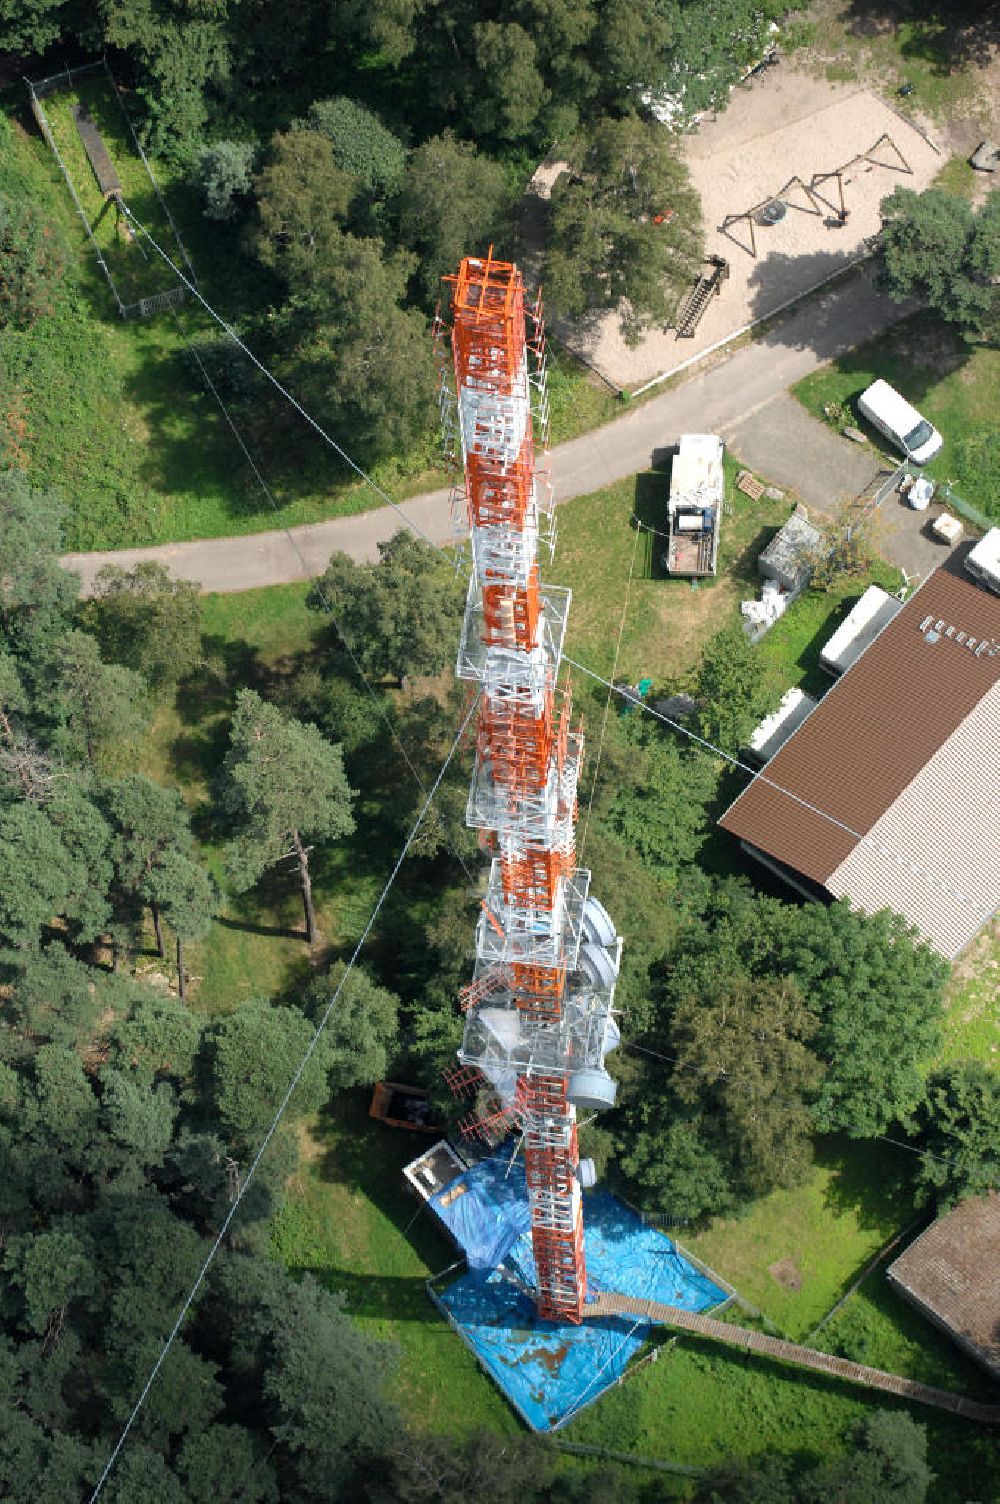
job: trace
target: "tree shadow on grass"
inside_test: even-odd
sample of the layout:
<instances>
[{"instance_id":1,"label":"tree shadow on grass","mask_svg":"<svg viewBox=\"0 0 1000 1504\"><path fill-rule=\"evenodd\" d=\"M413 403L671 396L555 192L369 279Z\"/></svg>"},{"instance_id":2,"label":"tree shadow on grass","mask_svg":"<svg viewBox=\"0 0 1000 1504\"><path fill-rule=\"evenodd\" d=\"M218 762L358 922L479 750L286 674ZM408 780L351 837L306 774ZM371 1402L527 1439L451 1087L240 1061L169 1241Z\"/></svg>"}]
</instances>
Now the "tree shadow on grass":
<instances>
[{"instance_id":1,"label":"tree shadow on grass","mask_svg":"<svg viewBox=\"0 0 1000 1504\"><path fill-rule=\"evenodd\" d=\"M929 63L935 76L947 76L963 66L986 66L993 58L994 50L1000 43L1000 13L994 0L966 0L960 5L953 0L939 0L922 5L923 15L913 15L911 6L906 8L906 18L910 23L910 31L900 43L902 57ZM843 17L854 35L863 38L880 30L895 29L901 20L901 6L891 0L852 0Z\"/></svg>"},{"instance_id":2,"label":"tree shadow on grass","mask_svg":"<svg viewBox=\"0 0 1000 1504\"><path fill-rule=\"evenodd\" d=\"M231 916L217 915L214 921L224 928L260 936L304 940L304 929L284 926L263 924Z\"/></svg>"},{"instance_id":3,"label":"tree shadow on grass","mask_svg":"<svg viewBox=\"0 0 1000 1504\"><path fill-rule=\"evenodd\" d=\"M439 1325L442 1318L427 1295L424 1276L394 1276L365 1273L343 1268L306 1269L292 1266L290 1271L296 1275L308 1272L319 1275L323 1283L331 1292L344 1294L346 1300L345 1310L349 1315L401 1322L412 1322L429 1325Z\"/></svg>"},{"instance_id":4,"label":"tree shadow on grass","mask_svg":"<svg viewBox=\"0 0 1000 1504\"><path fill-rule=\"evenodd\" d=\"M632 527L639 525L646 531L647 544L643 577L654 580L668 579L666 564L667 536L667 507L670 459L675 450L657 450L653 456L655 469L637 474L635 480Z\"/></svg>"},{"instance_id":5,"label":"tree shadow on grass","mask_svg":"<svg viewBox=\"0 0 1000 1504\"><path fill-rule=\"evenodd\" d=\"M823 1199L826 1209L836 1213L852 1212L859 1227L868 1230L887 1226L900 1228L913 1219L915 1211L910 1156L883 1143L849 1139L840 1135L819 1139L816 1144L815 1157L818 1166L834 1170Z\"/></svg>"}]
</instances>

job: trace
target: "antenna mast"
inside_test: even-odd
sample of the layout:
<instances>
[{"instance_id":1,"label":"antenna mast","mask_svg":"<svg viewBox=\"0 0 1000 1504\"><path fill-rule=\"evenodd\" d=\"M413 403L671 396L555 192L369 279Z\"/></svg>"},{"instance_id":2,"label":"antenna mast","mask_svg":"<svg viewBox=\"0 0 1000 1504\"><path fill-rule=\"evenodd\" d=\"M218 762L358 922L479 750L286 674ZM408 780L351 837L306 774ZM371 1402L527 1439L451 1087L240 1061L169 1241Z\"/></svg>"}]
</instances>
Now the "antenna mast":
<instances>
[{"instance_id":1,"label":"antenna mast","mask_svg":"<svg viewBox=\"0 0 1000 1504\"><path fill-rule=\"evenodd\" d=\"M457 466L459 446L465 482L453 491L457 523L471 536L473 567L458 656L457 676L482 686L475 765L466 817L493 858L477 931L474 979L462 992L466 1021L460 1054L462 1082L488 1082L496 1098L493 1112L467 1119L462 1129L494 1142L516 1124L523 1132L539 1316L576 1324L583 1318L586 1283L581 1186L594 1184L593 1162L578 1157L576 1110L612 1107L616 1089L603 1058L620 1040L611 1007L622 945L603 906L589 894L590 872L575 865L577 787L584 746L582 730L572 725L570 688L557 685L571 592L539 582L538 549L554 545L553 500L546 470L536 469L533 418L546 440L545 343L541 301L526 309L522 276L515 265L493 259L492 248L486 258L465 257L451 283L451 360L440 317L436 324L443 426Z\"/></svg>"}]
</instances>

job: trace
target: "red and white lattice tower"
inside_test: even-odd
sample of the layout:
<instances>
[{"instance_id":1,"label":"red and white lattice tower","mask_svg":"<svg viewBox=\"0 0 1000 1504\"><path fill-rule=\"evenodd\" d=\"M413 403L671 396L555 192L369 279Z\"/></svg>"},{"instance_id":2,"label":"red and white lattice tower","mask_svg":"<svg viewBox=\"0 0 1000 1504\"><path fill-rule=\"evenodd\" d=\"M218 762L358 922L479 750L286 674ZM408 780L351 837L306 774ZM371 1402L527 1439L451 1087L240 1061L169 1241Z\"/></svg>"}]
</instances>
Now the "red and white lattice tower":
<instances>
[{"instance_id":1,"label":"red and white lattice tower","mask_svg":"<svg viewBox=\"0 0 1000 1504\"><path fill-rule=\"evenodd\" d=\"M515 1123L523 1130L539 1315L557 1321L581 1321L586 1293L581 1184L592 1183L593 1164L579 1159L575 1111L612 1106L616 1087L604 1067L604 1054L619 1041L611 1009L622 945L603 907L589 894L590 874L575 864L575 828L583 736L571 723L571 693L558 680L571 592L540 582L538 548L553 543L552 500L546 471L536 465L534 419L546 432L545 347L540 303L526 309L522 278L515 265L494 260L466 257L450 282L450 358L441 319L436 327L445 437L462 466L465 483L455 487L456 519L471 538L473 567L457 664L458 676L482 686L476 761L466 816L494 857L476 935L476 974L463 993L466 1026L458 1059L495 1093L494 1109L466 1126L489 1140Z\"/></svg>"}]
</instances>

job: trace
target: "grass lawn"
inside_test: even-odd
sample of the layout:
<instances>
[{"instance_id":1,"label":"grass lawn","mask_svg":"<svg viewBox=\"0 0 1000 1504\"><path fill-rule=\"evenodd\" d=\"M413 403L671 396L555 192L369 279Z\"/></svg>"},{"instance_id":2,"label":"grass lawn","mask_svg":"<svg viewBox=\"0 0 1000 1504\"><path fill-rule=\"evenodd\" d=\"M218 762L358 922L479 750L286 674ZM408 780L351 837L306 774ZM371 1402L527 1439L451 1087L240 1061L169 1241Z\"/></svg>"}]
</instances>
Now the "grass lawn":
<instances>
[{"instance_id":1,"label":"grass lawn","mask_svg":"<svg viewBox=\"0 0 1000 1504\"><path fill-rule=\"evenodd\" d=\"M454 1261L455 1253L428 1214L403 1188L400 1169L432 1140L371 1122L367 1115L367 1102L352 1093L319 1119L301 1125L301 1165L273 1231L272 1254L293 1270L310 1270L333 1290L344 1290L348 1307L369 1335L396 1343L400 1359L390 1391L413 1427L456 1434L484 1426L507 1434L521 1430L519 1421L427 1297L425 1280Z\"/></svg>"},{"instance_id":2,"label":"grass lawn","mask_svg":"<svg viewBox=\"0 0 1000 1504\"><path fill-rule=\"evenodd\" d=\"M815 1165L804 1185L791 1190L778 1190L757 1202L747 1216L737 1219L715 1219L707 1229L690 1237L679 1231L680 1242L720 1273L789 1338L802 1340L842 1296L867 1262L912 1218L912 1201L906 1190L902 1152L877 1143L862 1146L840 1139L820 1141Z\"/></svg>"},{"instance_id":3,"label":"grass lawn","mask_svg":"<svg viewBox=\"0 0 1000 1504\"><path fill-rule=\"evenodd\" d=\"M1000 467L996 394L1000 388L1000 350L967 345L951 327L926 312L893 326L887 333L830 363L792 388L795 395L812 414L823 419L825 405L837 404L844 409L846 422L858 423L854 400L874 379L884 378L903 393L941 431L945 443L941 453L926 469L931 478L950 484L967 503L1000 520ZM860 422L873 440L879 437ZM893 464L902 457L892 453Z\"/></svg>"},{"instance_id":4,"label":"grass lawn","mask_svg":"<svg viewBox=\"0 0 1000 1504\"><path fill-rule=\"evenodd\" d=\"M85 107L97 128L119 180L125 202L172 259L183 267L180 247L153 184L132 139L127 121L111 84L101 71L76 79L70 87L57 90L40 101L60 155L109 270L122 303L126 305L177 285L177 280L166 263L132 235L123 220L120 224L113 204L106 203L90 164L72 111Z\"/></svg>"}]
</instances>

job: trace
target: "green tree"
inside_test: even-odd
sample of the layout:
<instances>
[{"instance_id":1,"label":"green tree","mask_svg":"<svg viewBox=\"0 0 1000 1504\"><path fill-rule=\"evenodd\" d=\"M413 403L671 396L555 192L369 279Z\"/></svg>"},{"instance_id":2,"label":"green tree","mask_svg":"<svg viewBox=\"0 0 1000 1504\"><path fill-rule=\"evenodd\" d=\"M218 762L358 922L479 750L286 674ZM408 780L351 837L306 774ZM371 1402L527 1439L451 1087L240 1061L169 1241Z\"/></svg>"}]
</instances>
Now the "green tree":
<instances>
[{"instance_id":1,"label":"green tree","mask_svg":"<svg viewBox=\"0 0 1000 1504\"><path fill-rule=\"evenodd\" d=\"M167 853L176 851L188 856L193 845L187 812L178 791L161 787L140 774L129 774L104 786L103 802L114 831L112 854L115 866L116 898L119 907L129 911L150 905L158 954L165 958L166 951L161 919L159 869Z\"/></svg>"},{"instance_id":2,"label":"green tree","mask_svg":"<svg viewBox=\"0 0 1000 1504\"><path fill-rule=\"evenodd\" d=\"M90 1295L94 1291L93 1249L73 1230L54 1229L15 1239L4 1254L3 1266L13 1285L20 1290L23 1303L22 1319L28 1330L40 1335L61 1331L70 1302Z\"/></svg>"},{"instance_id":3,"label":"green tree","mask_svg":"<svg viewBox=\"0 0 1000 1504\"><path fill-rule=\"evenodd\" d=\"M311 590L306 602L312 610L331 612L344 639L367 674L384 679L393 678L401 688L406 676L438 674L452 658L463 612L463 602L447 560L432 547L403 529L379 546L379 565L356 565L346 554L334 553L323 576Z\"/></svg>"},{"instance_id":4,"label":"green tree","mask_svg":"<svg viewBox=\"0 0 1000 1504\"><path fill-rule=\"evenodd\" d=\"M197 860L175 847L164 852L154 871L156 901L166 921L174 931L179 995L182 1001L186 998L186 974L184 962L184 946L186 942L201 939L206 933L218 906L218 893L213 880Z\"/></svg>"},{"instance_id":5,"label":"green tree","mask_svg":"<svg viewBox=\"0 0 1000 1504\"><path fill-rule=\"evenodd\" d=\"M67 0L0 0L0 51L22 56L42 53L60 37Z\"/></svg>"},{"instance_id":6,"label":"green tree","mask_svg":"<svg viewBox=\"0 0 1000 1504\"><path fill-rule=\"evenodd\" d=\"M97 638L104 661L122 664L141 674L155 689L171 688L195 669L201 658L202 609L197 582L173 579L166 568L157 562L141 562L128 572L113 564L101 568L95 580L95 598L85 606L84 620Z\"/></svg>"},{"instance_id":7,"label":"green tree","mask_svg":"<svg viewBox=\"0 0 1000 1504\"><path fill-rule=\"evenodd\" d=\"M499 1435L484 1430L473 1433L459 1441L443 1437L419 1438L403 1435L367 1489L368 1504L429 1504L432 1499L442 1504L527 1504L536 1500L572 1502L578 1495L550 1491L556 1472L553 1457L535 1437ZM618 1491L615 1496L621 1504L627 1504L628 1495Z\"/></svg>"},{"instance_id":8,"label":"green tree","mask_svg":"<svg viewBox=\"0 0 1000 1504\"><path fill-rule=\"evenodd\" d=\"M28 197L0 195L0 328L24 329L52 309L54 298L65 268L65 254L60 236L53 225L42 221L34 204Z\"/></svg>"},{"instance_id":9,"label":"green tree","mask_svg":"<svg viewBox=\"0 0 1000 1504\"><path fill-rule=\"evenodd\" d=\"M667 131L630 116L623 120L602 119L568 148L569 169L554 184L545 281L548 298L563 318L573 319L604 310L616 310L626 342L635 345L652 325L671 322L679 297L697 271L704 251L699 202Z\"/></svg>"},{"instance_id":10,"label":"green tree","mask_svg":"<svg viewBox=\"0 0 1000 1504\"><path fill-rule=\"evenodd\" d=\"M608 758L609 746L604 746L603 781L608 790L606 811L601 810L602 822L610 833L657 875L670 878L695 860L708 831L707 806L715 793L717 774L710 761L699 753L688 755L670 734L644 716L624 718L619 724L612 758Z\"/></svg>"},{"instance_id":11,"label":"green tree","mask_svg":"<svg viewBox=\"0 0 1000 1504\"><path fill-rule=\"evenodd\" d=\"M41 700L48 716L55 724L54 745L72 758L98 767L137 739L148 724L146 682L133 669L103 662L97 641L88 633L74 628L52 640L43 669L45 685Z\"/></svg>"},{"instance_id":12,"label":"green tree","mask_svg":"<svg viewBox=\"0 0 1000 1504\"><path fill-rule=\"evenodd\" d=\"M276 324L276 332L288 350L289 379L308 406L351 432L354 450L372 459L405 451L408 446L425 438L435 413L437 377L429 331L422 313L400 306L417 259L402 251L387 257L381 241L344 234L328 248L323 279L288 304Z\"/></svg>"},{"instance_id":13,"label":"green tree","mask_svg":"<svg viewBox=\"0 0 1000 1504\"><path fill-rule=\"evenodd\" d=\"M40 945L42 930L60 916L70 925L75 937L90 941L100 933L108 913L101 886L110 873L107 863L108 830L98 812L73 791L66 791L52 809L44 811L26 803L0 808L0 936L11 946L33 949Z\"/></svg>"},{"instance_id":14,"label":"green tree","mask_svg":"<svg viewBox=\"0 0 1000 1504\"><path fill-rule=\"evenodd\" d=\"M359 102L343 96L315 101L309 108L307 120L309 129L325 137L331 144L334 161L338 169L356 179L371 193L381 196L392 194L401 182L406 164L406 153L402 142L387 128L376 114Z\"/></svg>"},{"instance_id":15,"label":"green tree","mask_svg":"<svg viewBox=\"0 0 1000 1504\"><path fill-rule=\"evenodd\" d=\"M419 145L411 156L401 188L399 203L399 232L402 242L420 256L416 278L425 307L433 309L439 300L446 302L447 290L442 284L443 276L456 272L463 255L484 254L491 242L503 243L510 235L511 196L502 166L476 151L474 143L457 139L450 130Z\"/></svg>"},{"instance_id":16,"label":"green tree","mask_svg":"<svg viewBox=\"0 0 1000 1504\"><path fill-rule=\"evenodd\" d=\"M924 1096L924 1063L938 1052L944 1008L943 987L949 973L947 964L916 936L901 917L886 910L871 917L852 911L845 900L826 908L815 904L789 909L779 931L778 968L794 979L820 1022L811 1046L827 1067L812 1111L821 1132L844 1131L858 1138L883 1134L891 1123L910 1114Z\"/></svg>"},{"instance_id":17,"label":"green tree","mask_svg":"<svg viewBox=\"0 0 1000 1504\"><path fill-rule=\"evenodd\" d=\"M684 998L675 1011L669 1039L677 1061L670 1085L680 1102L704 1107L731 1159L739 1186L750 1196L761 1196L777 1186L791 1186L801 1181L811 1161L811 1118L809 1106L821 1079L822 1068L807 1044L816 1031L816 1021L793 984L780 980L753 982L745 976L719 976L710 992Z\"/></svg>"},{"instance_id":18,"label":"green tree","mask_svg":"<svg viewBox=\"0 0 1000 1504\"><path fill-rule=\"evenodd\" d=\"M741 1457L733 1457L704 1471L696 1483L693 1504L802 1504L790 1478L791 1467L787 1458L764 1454L750 1461Z\"/></svg>"},{"instance_id":19,"label":"green tree","mask_svg":"<svg viewBox=\"0 0 1000 1504\"><path fill-rule=\"evenodd\" d=\"M230 1424L215 1424L197 1436L186 1440L177 1458L177 1470L185 1486L187 1504L277 1504L279 1497L277 1477L273 1468L266 1460L261 1439L243 1426Z\"/></svg>"},{"instance_id":20,"label":"green tree","mask_svg":"<svg viewBox=\"0 0 1000 1504\"><path fill-rule=\"evenodd\" d=\"M23 951L12 959L4 982L9 989L6 1016L10 1031L0 1056L16 1049L12 1041L18 1040L17 1053L29 1050L33 1043L53 1042L80 1047L85 1044L93 1031L101 1004L91 969L68 952L63 945L54 941L35 952Z\"/></svg>"},{"instance_id":21,"label":"green tree","mask_svg":"<svg viewBox=\"0 0 1000 1504\"><path fill-rule=\"evenodd\" d=\"M875 1499L881 1504L924 1504L934 1477L928 1464L926 1429L904 1412L877 1410L858 1426L853 1438L854 1445L848 1453L811 1471L800 1483L802 1504L868 1504Z\"/></svg>"},{"instance_id":22,"label":"green tree","mask_svg":"<svg viewBox=\"0 0 1000 1504\"><path fill-rule=\"evenodd\" d=\"M75 603L79 588L79 579L58 565L65 508L55 491L33 489L20 471L0 471L0 628L15 651L31 652L45 635L59 627Z\"/></svg>"},{"instance_id":23,"label":"green tree","mask_svg":"<svg viewBox=\"0 0 1000 1504\"><path fill-rule=\"evenodd\" d=\"M347 213L353 190L352 178L336 166L330 141L314 130L297 130L273 136L265 163L254 182L258 224L251 239L260 262L276 271L293 292L321 285L332 269L339 270L343 260L343 234L341 223Z\"/></svg>"},{"instance_id":24,"label":"green tree","mask_svg":"<svg viewBox=\"0 0 1000 1504\"><path fill-rule=\"evenodd\" d=\"M370 1085L386 1075L390 1047L397 1040L399 999L391 992L379 986L361 969L355 967L348 976L345 963L337 962L325 976L312 981L303 997L304 1012L310 1020L317 1023L339 987L339 997L324 1031L324 1056L329 1084L333 1091L341 1091L357 1085Z\"/></svg>"},{"instance_id":25,"label":"green tree","mask_svg":"<svg viewBox=\"0 0 1000 1504\"><path fill-rule=\"evenodd\" d=\"M946 1209L965 1196L982 1194L997 1186L1000 1175L1000 1078L977 1061L967 1061L948 1065L932 1073L927 1080L926 1098L913 1116L911 1130L926 1153L918 1161L917 1182L920 1189L934 1198L940 1211Z\"/></svg>"},{"instance_id":26,"label":"green tree","mask_svg":"<svg viewBox=\"0 0 1000 1504\"><path fill-rule=\"evenodd\" d=\"M106 47L128 54L139 78L138 93L146 111L145 134L149 145L158 153L183 160L201 138L208 110L207 87L222 84L230 70L231 42L227 27L230 0L157 0L137 5L130 0L99 0L99 32Z\"/></svg>"},{"instance_id":27,"label":"green tree","mask_svg":"<svg viewBox=\"0 0 1000 1504\"><path fill-rule=\"evenodd\" d=\"M238 693L223 770L222 800L238 831L227 851L228 870L237 891L246 891L270 866L293 855L297 863L309 946L316 944L317 930L309 863L309 844L312 839L330 841L349 833L355 828L350 806L353 793L344 774L341 749L326 742L317 728L286 717L250 689Z\"/></svg>"},{"instance_id":28,"label":"green tree","mask_svg":"<svg viewBox=\"0 0 1000 1504\"><path fill-rule=\"evenodd\" d=\"M230 222L237 218L251 196L256 147L253 143L244 141L220 140L202 148L195 161L193 179L208 218L216 221Z\"/></svg>"},{"instance_id":29,"label":"green tree","mask_svg":"<svg viewBox=\"0 0 1000 1504\"><path fill-rule=\"evenodd\" d=\"M536 65L536 46L528 32L516 22L480 21L472 25L472 43L476 72L469 99L469 115L475 134L492 136L505 141L516 141L529 135L548 99L548 92Z\"/></svg>"},{"instance_id":30,"label":"green tree","mask_svg":"<svg viewBox=\"0 0 1000 1504\"><path fill-rule=\"evenodd\" d=\"M700 735L730 753L735 753L745 744L750 733L768 707L774 693L773 677L758 647L750 642L740 627L733 626L722 629L707 644L698 673L695 694L698 701L697 728Z\"/></svg>"},{"instance_id":31,"label":"green tree","mask_svg":"<svg viewBox=\"0 0 1000 1504\"><path fill-rule=\"evenodd\" d=\"M897 302L916 296L971 338L995 342L1000 336L1000 193L995 189L977 212L965 197L932 187L920 194L898 186L881 204L883 223L879 243L881 284Z\"/></svg>"},{"instance_id":32,"label":"green tree","mask_svg":"<svg viewBox=\"0 0 1000 1504\"><path fill-rule=\"evenodd\" d=\"M731 1177L724 1161L709 1143L703 1122L698 1114L678 1118L664 1125L662 1102L647 1101L639 1107L638 1120L647 1126L630 1125L627 1151L620 1159L621 1170L641 1189L643 1209L657 1208L667 1215L680 1221L696 1221L705 1215L723 1213L732 1207Z\"/></svg>"}]
</instances>

